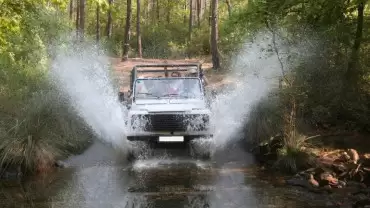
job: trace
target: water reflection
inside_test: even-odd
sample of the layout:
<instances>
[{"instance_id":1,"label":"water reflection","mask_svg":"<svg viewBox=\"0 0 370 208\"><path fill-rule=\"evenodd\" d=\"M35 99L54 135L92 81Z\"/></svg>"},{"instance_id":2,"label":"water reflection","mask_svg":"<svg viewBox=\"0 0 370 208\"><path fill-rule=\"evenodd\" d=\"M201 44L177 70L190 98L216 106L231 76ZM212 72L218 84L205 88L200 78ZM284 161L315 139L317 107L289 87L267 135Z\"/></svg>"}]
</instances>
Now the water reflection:
<instances>
[{"instance_id":1,"label":"water reflection","mask_svg":"<svg viewBox=\"0 0 370 208\"><path fill-rule=\"evenodd\" d=\"M0 207L49 207L48 198L53 196L57 194L60 189L66 188L65 181L71 180L71 176L73 175L74 171L73 169L67 169L42 176L26 178L25 180L4 180L0 181Z\"/></svg>"},{"instance_id":2,"label":"water reflection","mask_svg":"<svg viewBox=\"0 0 370 208\"><path fill-rule=\"evenodd\" d=\"M65 181L68 183L66 188L60 190L58 194L54 197L52 197L52 205L58 207L106 207L106 205L112 205L117 204L122 206L127 202L125 191L126 193L125 187L121 185L128 178L123 175L128 172L123 170L123 167L97 166L92 166L94 167L82 168L75 172L71 181Z\"/></svg>"},{"instance_id":3,"label":"water reflection","mask_svg":"<svg viewBox=\"0 0 370 208\"><path fill-rule=\"evenodd\" d=\"M139 194L147 196L150 201L148 204L151 207L202 207L193 198L202 198L202 203L207 204L208 195L204 191L196 187L203 186L210 186L214 183L214 179L213 169L200 162L185 160L172 160L160 161L153 160L155 161L139 161L130 171L131 180L128 186L128 190L130 194L135 195ZM145 164L156 164L156 168L150 165Z\"/></svg>"}]
</instances>

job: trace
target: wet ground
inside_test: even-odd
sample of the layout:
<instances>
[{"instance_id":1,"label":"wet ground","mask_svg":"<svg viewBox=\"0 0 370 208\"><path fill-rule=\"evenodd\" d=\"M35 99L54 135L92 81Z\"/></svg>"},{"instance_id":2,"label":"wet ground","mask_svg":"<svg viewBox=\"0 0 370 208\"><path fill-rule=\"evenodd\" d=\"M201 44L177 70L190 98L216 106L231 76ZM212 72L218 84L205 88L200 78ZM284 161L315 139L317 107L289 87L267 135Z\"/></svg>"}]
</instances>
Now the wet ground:
<instances>
[{"instance_id":1,"label":"wet ground","mask_svg":"<svg viewBox=\"0 0 370 208\"><path fill-rule=\"evenodd\" d=\"M28 182L3 181L0 188L1 192L0 207L64 207L112 207L135 208L148 207L169 208L184 207L189 208L218 207L222 208L227 207L235 208L244 207L316 207L309 198L302 198L302 192L286 187L276 187L268 180L263 179L253 165L252 157L239 148L229 148L221 153L216 154L214 159L206 161L195 160L184 154L181 149L175 149L170 157L155 157L130 163L126 162L121 155L116 153L110 148L99 143L96 143L82 155L74 157L67 161L70 167L59 170L44 177L31 178ZM166 150L158 150L160 156ZM167 152L169 156L172 152Z\"/></svg>"}]
</instances>

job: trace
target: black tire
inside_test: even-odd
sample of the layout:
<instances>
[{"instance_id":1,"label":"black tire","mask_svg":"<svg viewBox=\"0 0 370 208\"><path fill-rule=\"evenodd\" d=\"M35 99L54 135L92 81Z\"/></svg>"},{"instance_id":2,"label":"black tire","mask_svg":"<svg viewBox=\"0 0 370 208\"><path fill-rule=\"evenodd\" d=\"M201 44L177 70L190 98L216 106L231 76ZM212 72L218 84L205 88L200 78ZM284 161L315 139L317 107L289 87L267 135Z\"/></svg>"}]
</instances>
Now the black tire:
<instances>
[{"instance_id":1,"label":"black tire","mask_svg":"<svg viewBox=\"0 0 370 208\"><path fill-rule=\"evenodd\" d=\"M211 150L207 150L207 151L201 153L201 155L199 157L202 159L208 160L211 159L212 154Z\"/></svg>"},{"instance_id":2,"label":"black tire","mask_svg":"<svg viewBox=\"0 0 370 208\"><path fill-rule=\"evenodd\" d=\"M127 154L127 158L126 158L128 162L134 162L137 158L132 150L129 150Z\"/></svg>"},{"instance_id":3,"label":"black tire","mask_svg":"<svg viewBox=\"0 0 370 208\"><path fill-rule=\"evenodd\" d=\"M198 154L198 158L204 160L210 160L212 157L212 150L208 148L209 149L204 150L199 153Z\"/></svg>"},{"instance_id":4,"label":"black tire","mask_svg":"<svg viewBox=\"0 0 370 208\"><path fill-rule=\"evenodd\" d=\"M130 162L132 162L138 159L138 158L145 157L147 156L149 151L150 151L152 146L150 143L151 142L143 141L131 141L132 145L133 145L131 149L130 147L127 154L127 160Z\"/></svg>"},{"instance_id":5,"label":"black tire","mask_svg":"<svg viewBox=\"0 0 370 208\"><path fill-rule=\"evenodd\" d=\"M196 140L192 140L194 141L189 142L187 146L188 147L188 151L189 155L195 159L197 159L208 160L212 158L212 149L211 147L207 145L202 147L199 144L198 145ZM209 142L212 142L210 139Z\"/></svg>"},{"instance_id":6,"label":"black tire","mask_svg":"<svg viewBox=\"0 0 370 208\"><path fill-rule=\"evenodd\" d=\"M195 152L192 152L190 153L193 158L195 159L206 160L210 160L211 158L211 152L209 151L204 151L200 152L199 151Z\"/></svg>"}]
</instances>

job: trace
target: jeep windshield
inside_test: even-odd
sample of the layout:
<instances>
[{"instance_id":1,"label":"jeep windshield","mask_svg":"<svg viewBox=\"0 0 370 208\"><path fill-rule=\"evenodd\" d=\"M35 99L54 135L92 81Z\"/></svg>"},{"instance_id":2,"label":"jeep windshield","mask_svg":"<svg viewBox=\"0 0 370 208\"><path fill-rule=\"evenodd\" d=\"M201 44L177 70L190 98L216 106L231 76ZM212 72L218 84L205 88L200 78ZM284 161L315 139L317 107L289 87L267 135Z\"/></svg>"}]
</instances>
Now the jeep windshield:
<instances>
[{"instance_id":1,"label":"jeep windshield","mask_svg":"<svg viewBox=\"0 0 370 208\"><path fill-rule=\"evenodd\" d=\"M137 79L135 82L135 99L155 99L168 98L191 99L202 99L201 83L199 78L150 78L146 79Z\"/></svg>"}]
</instances>

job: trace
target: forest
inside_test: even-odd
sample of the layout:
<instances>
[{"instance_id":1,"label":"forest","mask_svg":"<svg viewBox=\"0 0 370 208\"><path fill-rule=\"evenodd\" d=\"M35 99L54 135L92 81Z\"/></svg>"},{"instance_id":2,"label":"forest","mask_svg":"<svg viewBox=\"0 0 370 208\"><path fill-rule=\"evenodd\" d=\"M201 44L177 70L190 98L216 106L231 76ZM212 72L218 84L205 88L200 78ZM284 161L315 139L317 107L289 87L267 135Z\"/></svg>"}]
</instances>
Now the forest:
<instances>
[{"instance_id":1,"label":"forest","mask_svg":"<svg viewBox=\"0 0 370 208\"><path fill-rule=\"evenodd\" d=\"M353 133L368 135L370 128L370 11L367 0L330 1L324 0L305 1L298 0L135 0L0 0L0 157L3 169L18 167L24 171L41 172L52 166L56 160L81 151L90 143L93 134L89 128L63 100L47 80L47 73L53 59L52 45L63 40L64 36L77 36L79 41L92 41L105 48L108 54L113 57L119 57L124 61L130 58L156 58L179 59L203 57L210 57L214 70L220 71L227 70L230 60L243 46L246 41L257 37L263 33L271 33L272 40L266 49L279 58L281 67L281 87L269 97L256 104L245 127L245 137L248 143L259 145L280 134L283 150L278 152L279 161L297 161L293 159L300 155L312 135L331 135ZM310 54L298 53L294 50L299 42L315 40L315 45ZM293 171L298 171L299 165L289 165ZM289 65L290 71L286 69L285 62L294 63Z\"/></svg>"}]
</instances>

